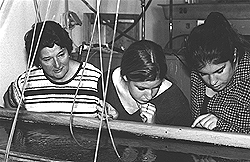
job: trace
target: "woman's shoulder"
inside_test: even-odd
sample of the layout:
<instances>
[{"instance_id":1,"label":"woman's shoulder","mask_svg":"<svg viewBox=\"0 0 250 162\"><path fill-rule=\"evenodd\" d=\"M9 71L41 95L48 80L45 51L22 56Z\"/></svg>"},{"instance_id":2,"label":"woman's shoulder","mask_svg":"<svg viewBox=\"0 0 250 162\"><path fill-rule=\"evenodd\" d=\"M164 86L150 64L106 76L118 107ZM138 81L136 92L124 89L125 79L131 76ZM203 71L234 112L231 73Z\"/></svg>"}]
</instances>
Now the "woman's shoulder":
<instances>
[{"instance_id":1,"label":"woman's shoulder","mask_svg":"<svg viewBox=\"0 0 250 162\"><path fill-rule=\"evenodd\" d=\"M175 93L178 92L182 92L181 89L176 83L172 82L171 81L171 86L169 87L170 88L165 91L167 92L171 92Z\"/></svg>"},{"instance_id":2,"label":"woman's shoulder","mask_svg":"<svg viewBox=\"0 0 250 162\"><path fill-rule=\"evenodd\" d=\"M250 56L249 52L246 52L242 59L240 61L236 69L235 75L234 78L236 78L237 81L241 81L248 82L250 79Z\"/></svg>"},{"instance_id":3,"label":"woman's shoulder","mask_svg":"<svg viewBox=\"0 0 250 162\"><path fill-rule=\"evenodd\" d=\"M90 63L86 62L88 63L84 62L81 62L78 69L78 73L77 71L78 75L80 75L78 74L82 75L82 72L83 70L85 75L95 76L99 78L100 77L102 73L99 68L98 68L94 65Z\"/></svg>"},{"instance_id":4,"label":"woman's shoulder","mask_svg":"<svg viewBox=\"0 0 250 162\"><path fill-rule=\"evenodd\" d=\"M18 85L23 85L24 81L25 83L25 79L27 76L29 81L31 79L34 80L41 80L45 78L44 74L42 69L35 66L34 66L30 68L25 71L18 76L15 81Z\"/></svg>"},{"instance_id":5,"label":"woman's shoulder","mask_svg":"<svg viewBox=\"0 0 250 162\"><path fill-rule=\"evenodd\" d=\"M89 69L94 70L101 73L100 69L96 67L96 66L91 63L87 62L81 62L80 64L81 68L85 68Z\"/></svg>"},{"instance_id":6,"label":"woman's shoulder","mask_svg":"<svg viewBox=\"0 0 250 162\"><path fill-rule=\"evenodd\" d=\"M162 82L162 87L159 88L162 88L163 86L164 92L170 91L173 91L180 90L179 86L174 82L170 80L166 79Z\"/></svg>"},{"instance_id":7,"label":"woman's shoulder","mask_svg":"<svg viewBox=\"0 0 250 162\"><path fill-rule=\"evenodd\" d=\"M30 68L25 71L21 74L19 75L18 79L23 79L27 76L31 77L38 76L44 76L43 70L42 69L35 66L34 66Z\"/></svg>"},{"instance_id":8,"label":"woman's shoulder","mask_svg":"<svg viewBox=\"0 0 250 162\"><path fill-rule=\"evenodd\" d=\"M172 82L171 81L171 85L168 89L164 89L166 90L159 95L160 96L164 96L164 97L168 96L168 98L177 98L182 96L185 97L185 96L182 90L181 89L176 83Z\"/></svg>"}]
</instances>

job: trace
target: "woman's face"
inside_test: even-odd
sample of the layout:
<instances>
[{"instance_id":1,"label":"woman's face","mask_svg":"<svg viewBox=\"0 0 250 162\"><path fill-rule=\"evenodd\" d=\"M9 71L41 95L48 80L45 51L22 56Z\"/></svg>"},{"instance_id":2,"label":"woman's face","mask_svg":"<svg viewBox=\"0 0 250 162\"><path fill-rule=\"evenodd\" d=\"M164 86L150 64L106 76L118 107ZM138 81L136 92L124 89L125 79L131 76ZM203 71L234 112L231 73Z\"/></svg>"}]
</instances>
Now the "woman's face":
<instances>
[{"instance_id":1,"label":"woman's face","mask_svg":"<svg viewBox=\"0 0 250 162\"><path fill-rule=\"evenodd\" d=\"M40 61L40 63L44 71L48 76L48 77L54 81L58 82L59 81L65 81L66 77L67 79L67 74L69 70L69 56L68 52L66 48L62 48L59 46L55 44L54 45L52 48L46 47L41 50L39 59Z\"/></svg>"},{"instance_id":2,"label":"woman's face","mask_svg":"<svg viewBox=\"0 0 250 162\"><path fill-rule=\"evenodd\" d=\"M154 81L136 82L132 81L128 81L127 83L129 91L132 97L138 102L142 104L149 102L157 93L162 82L161 80L156 80Z\"/></svg>"},{"instance_id":3,"label":"woman's face","mask_svg":"<svg viewBox=\"0 0 250 162\"><path fill-rule=\"evenodd\" d=\"M199 73L200 75L207 85L207 86L211 88L215 91L219 91L223 90L231 79L231 78L233 75L234 71L232 65L230 61L228 61L223 63L217 64L208 64L203 68L200 71L199 69Z\"/></svg>"}]
</instances>

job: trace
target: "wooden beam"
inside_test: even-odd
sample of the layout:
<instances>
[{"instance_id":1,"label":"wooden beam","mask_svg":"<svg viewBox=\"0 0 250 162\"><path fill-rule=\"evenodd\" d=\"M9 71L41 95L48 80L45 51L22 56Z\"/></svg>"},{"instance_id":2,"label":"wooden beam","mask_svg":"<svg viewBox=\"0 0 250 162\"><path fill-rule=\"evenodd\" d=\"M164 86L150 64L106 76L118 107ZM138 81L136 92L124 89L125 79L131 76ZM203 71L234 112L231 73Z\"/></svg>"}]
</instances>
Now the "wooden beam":
<instances>
[{"instance_id":1,"label":"wooden beam","mask_svg":"<svg viewBox=\"0 0 250 162\"><path fill-rule=\"evenodd\" d=\"M220 146L210 144L206 144L202 143L182 141L163 139L159 139L145 138L138 136L128 136L130 137L125 136L113 131L113 138L116 146L128 146L136 148L150 148L154 150L159 150L169 152L174 152L178 153L191 154L207 156L233 160L250 160L250 150L248 149ZM20 152L15 152L11 151L9 158L10 160L23 161L23 162L30 161L46 161L55 162L57 159L48 159L44 154L41 158L37 155ZM82 135L75 132L75 134L80 143L83 141L91 141L96 143L97 138L97 134L86 134ZM0 161L3 160L5 151L0 148ZM105 147L107 147L107 138L101 138L101 143L105 143ZM45 135L49 132L43 128L44 132L39 132ZM36 131L32 126L26 130ZM58 133L57 139L61 137ZM72 138L72 144L74 144L74 140ZM111 143L109 140L108 142L111 147ZM61 138L65 138L64 134ZM50 130L48 135L50 135ZM86 147L90 148L89 146Z\"/></svg>"},{"instance_id":2,"label":"wooden beam","mask_svg":"<svg viewBox=\"0 0 250 162\"><path fill-rule=\"evenodd\" d=\"M57 160L56 160L49 158L36 155L24 153L12 151L11 150L8 161L13 162L66 162L66 161L60 160L61 161ZM5 150L1 149L0 150L0 161L4 161L5 159L4 160L5 154ZM67 162L71 162L69 161L67 161Z\"/></svg>"},{"instance_id":3,"label":"wooden beam","mask_svg":"<svg viewBox=\"0 0 250 162\"><path fill-rule=\"evenodd\" d=\"M153 137L162 138L191 141L197 142L208 143L219 145L229 146L243 148L250 148L250 135L237 133L211 131L198 128L194 128L177 126L163 125L149 124L138 122L124 121L118 120L108 121L109 126L112 130L123 131L132 133L140 135L144 135ZM52 124L69 126L70 119L70 115L59 114L55 113L44 113L23 111L19 113L19 118L27 122L39 122ZM73 119L73 125L76 127L91 129L99 129L100 120L92 118L81 117L76 115ZM15 116L15 111L3 109L0 109L0 118L11 118ZM101 127L106 128L105 121Z\"/></svg>"}]
</instances>

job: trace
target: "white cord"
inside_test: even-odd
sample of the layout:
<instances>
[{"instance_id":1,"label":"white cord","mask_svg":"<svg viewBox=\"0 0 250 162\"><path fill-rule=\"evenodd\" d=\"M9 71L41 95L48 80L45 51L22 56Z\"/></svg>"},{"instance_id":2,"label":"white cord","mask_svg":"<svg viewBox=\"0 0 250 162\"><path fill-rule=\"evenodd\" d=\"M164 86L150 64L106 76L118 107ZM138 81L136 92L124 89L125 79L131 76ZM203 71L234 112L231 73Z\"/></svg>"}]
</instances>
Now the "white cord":
<instances>
[{"instance_id":1,"label":"white cord","mask_svg":"<svg viewBox=\"0 0 250 162\"><path fill-rule=\"evenodd\" d=\"M120 159L120 156L118 152L114 143L113 137L108 123L108 118L107 111L105 107L106 97L107 93L108 83L111 66L113 54L114 43L116 32L118 22L119 8L120 4L120 0L118 0L117 3L115 23L113 35L112 44L111 53L109 61L106 80L107 80L106 83L105 87L104 96L103 95L104 100L103 102L105 114L107 126L109 133L112 145L119 159ZM104 84L103 82L102 84Z\"/></svg>"},{"instance_id":2,"label":"white cord","mask_svg":"<svg viewBox=\"0 0 250 162\"><path fill-rule=\"evenodd\" d=\"M21 103L24 97L24 93L26 86L31 70L31 68L35 59L35 55L37 51L38 47L41 37L45 24L45 20L42 26L41 30L36 47L34 53L31 63L30 62L30 67L26 68L26 75L24 84L23 84L21 96L16 112L12 125L6 148L5 158L4 158L6 162L8 162L8 161L10 150L11 145L15 129L17 121L18 115L21 105ZM45 19L46 21L48 11L50 9L51 5L51 0L50 0L49 5L48 5L46 14ZM32 52L33 44L33 42L32 43L32 45L30 53ZM34 34L33 36L32 41L34 41L33 38L34 38ZM27 74L27 70L28 68L28 72ZM32 33L35 34L35 30L34 33ZM27 65L28 67L29 65L29 64ZM30 57L29 58L30 60ZM29 63L29 60L28 61Z\"/></svg>"},{"instance_id":3,"label":"white cord","mask_svg":"<svg viewBox=\"0 0 250 162\"><path fill-rule=\"evenodd\" d=\"M101 38L100 33L101 35L100 27L101 29L100 22L100 4L101 0L97 0L97 10L98 26L98 31L99 45L100 61L100 66L102 74L103 74L102 57L101 42ZM99 147L100 138L102 126L103 116L103 108L102 111L102 116L100 122L98 131L97 142L95 151L94 162L98 161L97 160L98 151ZM101 75L102 79L103 82L103 75ZM103 89L103 85L102 83L102 87Z\"/></svg>"},{"instance_id":4,"label":"white cord","mask_svg":"<svg viewBox=\"0 0 250 162\"><path fill-rule=\"evenodd\" d=\"M107 90L109 77L109 73L110 71L112 58L113 52L114 42L116 31L118 19L118 13L120 4L120 0L118 0L117 3L117 8L116 15L115 26L113 36L113 40L112 44L111 55L109 61L107 77L106 81L105 90L104 87L104 79L102 74L102 80L103 98L103 106L99 128L98 136L97 140L97 144L96 149L94 162L96 162L98 150L99 143L100 139L100 135L102 126L102 123L104 116L103 116L105 112L105 119L107 126L111 141L113 147L119 159L120 159L120 156L118 152L114 143L114 142L111 131L109 126L108 119L107 111L105 107ZM101 47L100 40L101 40L100 35L100 20L98 24L99 26L99 38L100 58L101 70L103 73L103 68ZM99 11L97 9L97 15L99 15ZM99 16L98 17L99 19Z\"/></svg>"},{"instance_id":5,"label":"white cord","mask_svg":"<svg viewBox=\"0 0 250 162\"><path fill-rule=\"evenodd\" d=\"M80 85L85 69L87 61L89 60L90 51L92 44L94 36L94 32L96 27L97 19L97 14L95 19L93 28L91 37L90 44L85 60L84 64L83 65L83 69L80 79L79 84L78 84L76 92L74 98L71 110L70 119L70 132L72 136L76 143L80 146L82 146L75 137L74 135L73 128L73 111L75 103L76 98Z\"/></svg>"}]
</instances>

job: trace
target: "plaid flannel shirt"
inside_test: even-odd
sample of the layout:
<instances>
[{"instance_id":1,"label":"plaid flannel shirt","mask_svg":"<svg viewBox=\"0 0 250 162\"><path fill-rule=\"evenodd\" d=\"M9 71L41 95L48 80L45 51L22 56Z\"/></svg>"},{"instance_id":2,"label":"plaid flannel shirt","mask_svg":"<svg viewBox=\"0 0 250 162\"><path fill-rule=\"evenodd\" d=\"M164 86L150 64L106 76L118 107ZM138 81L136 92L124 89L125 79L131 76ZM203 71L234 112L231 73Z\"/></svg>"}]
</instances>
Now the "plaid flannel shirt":
<instances>
[{"instance_id":1,"label":"plaid flannel shirt","mask_svg":"<svg viewBox=\"0 0 250 162\"><path fill-rule=\"evenodd\" d=\"M219 131L231 132L246 133L250 133L250 55L247 51L239 63L232 78L227 87L222 90L212 97L208 103L207 108L207 112L215 115L218 119L217 126L213 129ZM195 72L191 72L191 107L193 115L195 119L200 115L201 108L204 101L206 87L200 76Z\"/></svg>"}]
</instances>

